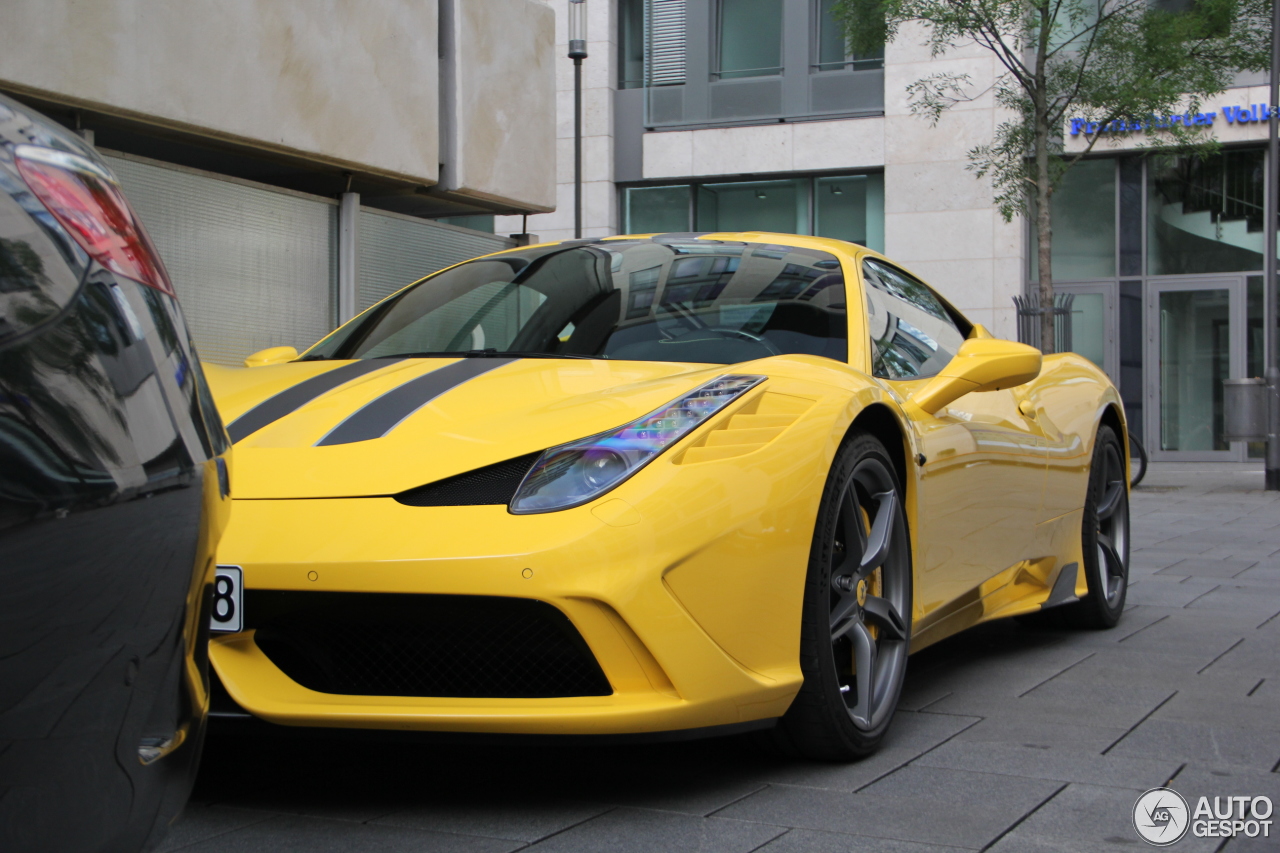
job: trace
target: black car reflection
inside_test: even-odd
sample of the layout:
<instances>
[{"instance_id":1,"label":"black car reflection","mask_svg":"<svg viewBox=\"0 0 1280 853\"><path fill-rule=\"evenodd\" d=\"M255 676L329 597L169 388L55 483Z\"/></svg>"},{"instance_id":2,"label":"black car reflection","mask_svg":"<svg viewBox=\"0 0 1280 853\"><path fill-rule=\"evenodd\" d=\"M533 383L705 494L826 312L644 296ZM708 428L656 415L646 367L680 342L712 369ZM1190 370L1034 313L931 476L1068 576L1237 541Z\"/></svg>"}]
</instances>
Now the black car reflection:
<instances>
[{"instance_id":1,"label":"black car reflection","mask_svg":"<svg viewBox=\"0 0 1280 853\"><path fill-rule=\"evenodd\" d=\"M0 851L141 850L155 845L186 800L198 761L208 703L206 648L214 549L227 512L226 440L162 264L101 159L78 138L17 103L0 96Z\"/></svg>"}]
</instances>

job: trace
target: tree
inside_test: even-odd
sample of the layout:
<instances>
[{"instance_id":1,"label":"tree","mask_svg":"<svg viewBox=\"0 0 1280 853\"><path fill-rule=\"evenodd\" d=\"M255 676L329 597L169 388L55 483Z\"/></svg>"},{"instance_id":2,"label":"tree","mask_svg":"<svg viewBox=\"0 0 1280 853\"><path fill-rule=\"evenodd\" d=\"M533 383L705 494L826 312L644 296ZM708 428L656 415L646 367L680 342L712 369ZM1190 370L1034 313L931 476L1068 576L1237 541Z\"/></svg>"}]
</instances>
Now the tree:
<instances>
[{"instance_id":1,"label":"tree","mask_svg":"<svg viewBox=\"0 0 1280 853\"><path fill-rule=\"evenodd\" d=\"M933 56L938 57L964 43L976 44L993 53L1002 70L992 86L997 104L1009 111L991 141L969 151L970 170L992 181L995 200L1007 222L1020 213L1034 213L1041 306L1053 305L1051 198L1068 171L1108 133L1159 130L1146 136L1146 148L1172 153L1205 154L1215 147L1203 123L1185 123L1181 116L1200 114L1202 101L1225 90L1239 71L1268 68L1271 0L836 0L832 14L843 24L851 48L861 53L893 39L904 23L924 23ZM908 85L913 112L936 122L948 107L973 97L969 75L939 72ZM1079 117L1087 144L1069 155L1064 152L1064 122ZM1041 344L1046 353L1055 351L1053 314L1043 314Z\"/></svg>"}]
</instances>

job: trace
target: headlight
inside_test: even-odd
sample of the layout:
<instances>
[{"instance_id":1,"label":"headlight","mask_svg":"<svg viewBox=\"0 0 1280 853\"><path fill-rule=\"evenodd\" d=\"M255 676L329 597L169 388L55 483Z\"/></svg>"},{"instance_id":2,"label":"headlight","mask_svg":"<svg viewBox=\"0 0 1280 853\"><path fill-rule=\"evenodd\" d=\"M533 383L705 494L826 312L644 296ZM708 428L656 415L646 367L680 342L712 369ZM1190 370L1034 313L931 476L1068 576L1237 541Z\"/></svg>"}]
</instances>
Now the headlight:
<instances>
[{"instance_id":1,"label":"headlight","mask_svg":"<svg viewBox=\"0 0 1280 853\"><path fill-rule=\"evenodd\" d=\"M719 377L643 417L620 428L546 450L525 477L510 504L510 512L518 514L539 513L569 508L583 504L614 488L683 437L751 388L764 381L764 376L730 375Z\"/></svg>"}]
</instances>

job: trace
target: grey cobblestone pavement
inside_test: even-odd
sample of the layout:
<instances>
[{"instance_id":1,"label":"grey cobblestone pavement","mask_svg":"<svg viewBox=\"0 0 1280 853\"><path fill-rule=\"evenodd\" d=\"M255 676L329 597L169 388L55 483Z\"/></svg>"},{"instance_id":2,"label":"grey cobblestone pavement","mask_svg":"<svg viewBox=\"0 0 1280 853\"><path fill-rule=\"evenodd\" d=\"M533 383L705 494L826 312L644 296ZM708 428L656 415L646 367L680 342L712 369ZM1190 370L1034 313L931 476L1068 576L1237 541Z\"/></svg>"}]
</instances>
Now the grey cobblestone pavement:
<instances>
[{"instance_id":1,"label":"grey cobblestone pavement","mask_svg":"<svg viewBox=\"0 0 1280 853\"><path fill-rule=\"evenodd\" d=\"M1185 796L1267 795L1280 804L1280 497L1261 491L1263 473L1257 465L1156 464L1133 498L1132 584L1125 617L1114 631L1076 633L1029 628L1008 620L978 627L912 657L901 710L881 752L856 764L823 765L768 756L742 738L671 744L622 746L448 745L286 737L237 737L215 732L208 742L201 778L191 803L162 850L213 851L677 851L794 853L1143 850L1130 821L1134 800L1146 789L1168 783ZM1280 841L1194 839L1190 835L1172 848L1178 851L1280 849Z\"/></svg>"}]
</instances>

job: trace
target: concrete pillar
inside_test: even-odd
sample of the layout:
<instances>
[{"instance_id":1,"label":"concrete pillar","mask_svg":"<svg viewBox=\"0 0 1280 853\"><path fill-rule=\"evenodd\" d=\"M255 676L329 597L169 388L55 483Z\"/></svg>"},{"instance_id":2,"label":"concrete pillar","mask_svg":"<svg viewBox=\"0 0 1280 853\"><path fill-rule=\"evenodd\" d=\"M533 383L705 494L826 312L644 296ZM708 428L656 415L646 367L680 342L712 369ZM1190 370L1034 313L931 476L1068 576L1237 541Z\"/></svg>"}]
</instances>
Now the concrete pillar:
<instances>
[{"instance_id":1,"label":"concrete pillar","mask_svg":"<svg viewBox=\"0 0 1280 853\"><path fill-rule=\"evenodd\" d=\"M338 325L343 324L353 318L357 312L358 296L359 211L360 207L360 193L347 192L342 194L339 212L338 256L337 314Z\"/></svg>"}]
</instances>

